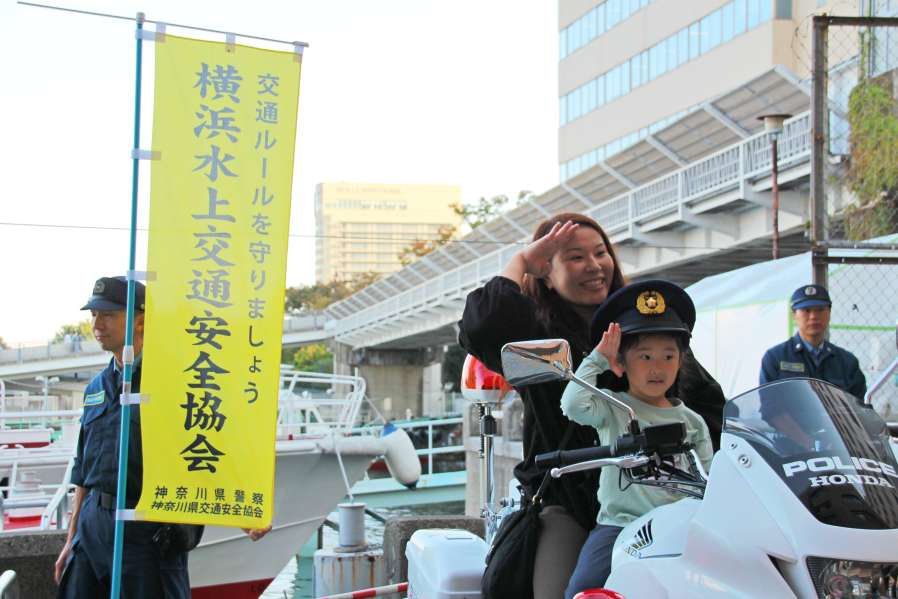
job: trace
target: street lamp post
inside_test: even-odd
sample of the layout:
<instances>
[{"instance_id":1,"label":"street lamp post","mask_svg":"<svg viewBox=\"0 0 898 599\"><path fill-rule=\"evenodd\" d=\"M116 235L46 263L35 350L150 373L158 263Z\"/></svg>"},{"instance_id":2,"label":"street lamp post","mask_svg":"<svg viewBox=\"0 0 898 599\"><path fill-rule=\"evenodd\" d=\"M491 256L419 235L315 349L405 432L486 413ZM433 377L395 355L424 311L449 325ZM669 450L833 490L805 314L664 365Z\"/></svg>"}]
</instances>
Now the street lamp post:
<instances>
[{"instance_id":1,"label":"street lamp post","mask_svg":"<svg viewBox=\"0 0 898 599\"><path fill-rule=\"evenodd\" d=\"M778 172L778 138L783 130L783 122L791 116L790 114L774 113L776 114L766 114L758 117L758 119L763 121L765 129L769 136L771 141L771 154L772 214L772 255L773 259L779 259L779 230L778 223L779 201Z\"/></svg>"}]
</instances>

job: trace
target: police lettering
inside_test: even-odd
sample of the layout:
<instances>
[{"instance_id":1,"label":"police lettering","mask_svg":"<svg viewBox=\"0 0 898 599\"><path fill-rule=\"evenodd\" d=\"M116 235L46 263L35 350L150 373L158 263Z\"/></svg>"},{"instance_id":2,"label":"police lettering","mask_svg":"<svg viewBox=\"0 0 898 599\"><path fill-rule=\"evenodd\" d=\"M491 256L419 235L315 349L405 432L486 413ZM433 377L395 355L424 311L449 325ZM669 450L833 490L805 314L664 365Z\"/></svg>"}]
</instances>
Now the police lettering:
<instances>
[{"instance_id":1,"label":"police lettering","mask_svg":"<svg viewBox=\"0 0 898 599\"><path fill-rule=\"evenodd\" d=\"M791 477L800 472L807 472L811 473L836 471L863 472L871 472L875 474L883 474L890 477L898 478L898 474L892 465L867 458L850 457L847 463L839 455L830 457L817 457L806 460L801 460L787 463L782 466L786 477ZM841 475L835 475L836 478L846 478ZM830 484L847 484L843 483L827 483ZM816 478L830 478L834 476Z\"/></svg>"}]
</instances>

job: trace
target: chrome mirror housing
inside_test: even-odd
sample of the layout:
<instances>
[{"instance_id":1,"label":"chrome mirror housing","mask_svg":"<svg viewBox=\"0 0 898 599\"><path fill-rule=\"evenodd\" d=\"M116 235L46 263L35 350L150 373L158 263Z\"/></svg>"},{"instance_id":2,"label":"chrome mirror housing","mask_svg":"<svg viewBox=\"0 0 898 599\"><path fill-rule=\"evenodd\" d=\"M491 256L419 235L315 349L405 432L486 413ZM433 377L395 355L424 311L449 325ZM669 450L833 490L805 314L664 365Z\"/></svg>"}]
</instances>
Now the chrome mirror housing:
<instances>
[{"instance_id":1,"label":"chrome mirror housing","mask_svg":"<svg viewBox=\"0 0 898 599\"><path fill-rule=\"evenodd\" d=\"M523 386L553 381L570 380L572 364L569 343L563 339L549 339L506 343L501 350L501 356L503 372L507 382L513 386Z\"/></svg>"}]
</instances>

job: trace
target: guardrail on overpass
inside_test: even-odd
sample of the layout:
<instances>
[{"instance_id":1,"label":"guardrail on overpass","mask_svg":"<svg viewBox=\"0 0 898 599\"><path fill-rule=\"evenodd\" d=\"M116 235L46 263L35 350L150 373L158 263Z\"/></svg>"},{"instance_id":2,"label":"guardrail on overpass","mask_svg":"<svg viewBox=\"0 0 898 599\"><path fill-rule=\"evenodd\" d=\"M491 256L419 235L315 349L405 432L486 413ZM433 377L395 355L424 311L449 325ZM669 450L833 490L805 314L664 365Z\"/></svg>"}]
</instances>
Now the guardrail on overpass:
<instances>
[{"instance_id":1,"label":"guardrail on overpass","mask_svg":"<svg viewBox=\"0 0 898 599\"><path fill-rule=\"evenodd\" d=\"M27 376L39 374L50 374L98 368L107 363L108 355L96 341L83 340L69 343L48 343L40 346L22 347L0 350L0 378L7 378ZM322 312L285 317L283 342L286 347L327 340L332 335L324 329L328 317Z\"/></svg>"},{"instance_id":2,"label":"guardrail on overpass","mask_svg":"<svg viewBox=\"0 0 898 599\"><path fill-rule=\"evenodd\" d=\"M714 209L726 203L753 204L768 208L770 197L758 195L752 183L770 176L772 161L769 138L766 133L759 133L610 200L584 211L602 224L621 254L626 252L627 244L645 243L651 234L643 232L655 221L694 227L706 226L712 220L700 214L702 204L722 199ZM386 299L342 317L330 309L329 313L337 317L330 325L337 340L352 345L366 346L392 342L399 336L412 336L450 324L459 317L464 298L469 291L497 274L521 246L507 245ZM778 166L781 173L793 179L807 177L810 169L810 113L806 112L787 121L779 141ZM801 214L801 207L792 201L791 206L783 204L780 210ZM725 228L728 224L717 218L717 225Z\"/></svg>"}]
</instances>

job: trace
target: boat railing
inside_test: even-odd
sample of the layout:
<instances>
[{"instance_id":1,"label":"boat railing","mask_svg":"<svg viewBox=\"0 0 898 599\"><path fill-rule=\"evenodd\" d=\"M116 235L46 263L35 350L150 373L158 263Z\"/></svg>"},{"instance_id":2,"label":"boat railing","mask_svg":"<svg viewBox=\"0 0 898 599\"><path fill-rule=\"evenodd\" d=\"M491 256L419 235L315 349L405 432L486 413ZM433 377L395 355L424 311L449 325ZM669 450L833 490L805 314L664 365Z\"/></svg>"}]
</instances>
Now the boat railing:
<instances>
[{"instance_id":1,"label":"boat railing","mask_svg":"<svg viewBox=\"0 0 898 599\"><path fill-rule=\"evenodd\" d=\"M0 599L20 599L20 589L16 572L13 570L5 570L0 577Z\"/></svg>"},{"instance_id":2,"label":"boat railing","mask_svg":"<svg viewBox=\"0 0 898 599\"><path fill-rule=\"evenodd\" d=\"M362 377L300 371L284 366L281 371L281 386L279 398L279 435L288 435L292 438L344 432L356 425L365 396L366 383ZM300 390L301 384L311 387Z\"/></svg>"},{"instance_id":3,"label":"boat railing","mask_svg":"<svg viewBox=\"0 0 898 599\"><path fill-rule=\"evenodd\" d=\"M435 444L436 429L443 427L449 427L456 428L463 423L463 417L453 417L421 420L395 421L390 422L395 426L414 433L415 429L423 429L426 435L424 442L416 435L410 434L414 442L418 440L417 445L426 445L422 447L416 447L416 454L427 458L426 474L430 475L434 473L434 456L462 453L466 450L463 441L463 437L459 434L460 443L440 445ZM353 428L350 432L354 434L380 434L384 425L369 425ZM450 434L446 439L452 439Z\"/></svg>"},{"instance_id":4,"label":"boat railing","mask_svg":"<svg viewBox=\"0 0 898 599\"><path fill-rule=\"evenodd\" d=\"M41 515L40 530L47 530L51 528L55 516L56 529L67 529L68 525L69 509L69 505L70 499L69 492L74 486L69 483L74 462L74 455L68 461L63 479L63 483L58 485L55 493L45 507Z\"/></svg>"}]
</instances>

